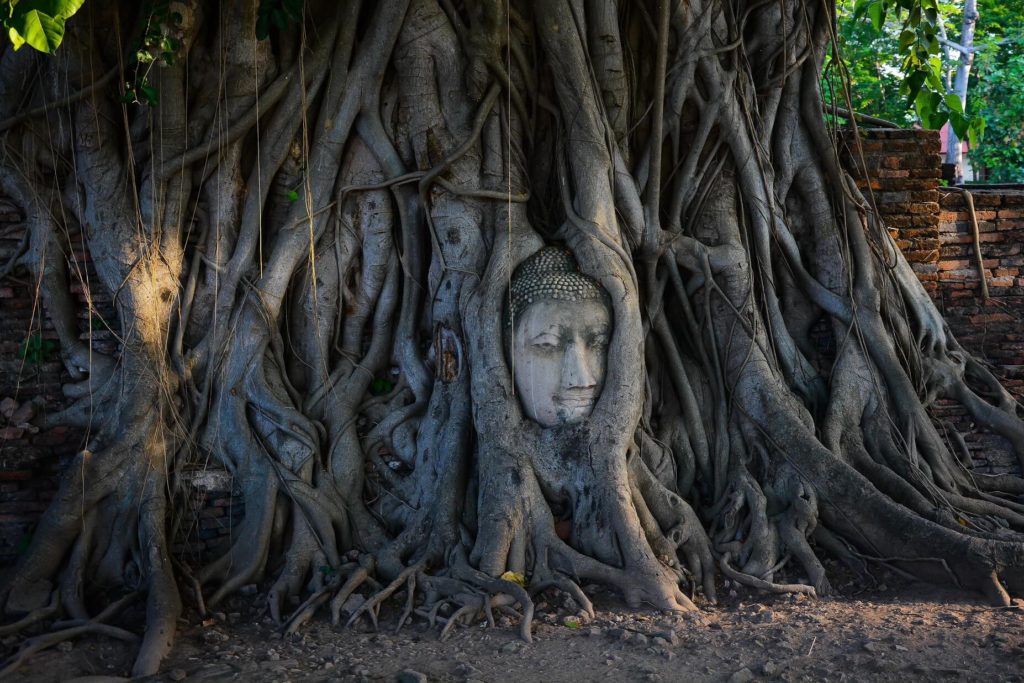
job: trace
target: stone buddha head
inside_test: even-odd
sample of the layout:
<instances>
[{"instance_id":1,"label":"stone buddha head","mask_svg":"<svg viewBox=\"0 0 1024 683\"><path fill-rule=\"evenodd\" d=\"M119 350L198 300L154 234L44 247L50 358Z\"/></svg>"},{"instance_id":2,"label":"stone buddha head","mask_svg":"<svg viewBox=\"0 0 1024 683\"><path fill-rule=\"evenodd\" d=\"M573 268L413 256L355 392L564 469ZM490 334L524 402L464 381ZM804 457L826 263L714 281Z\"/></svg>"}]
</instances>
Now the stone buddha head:
<instances>
[{"instance_id":1,"label":"stone buddha head","mask_svg":"<svg viewBox=\"0 0 1024 683\"><path fill-rule=\"evenodd\" d=\"M580 422L589 416L600 394L605 376L608 346L612 330L612 316L607 294L596 280L580 272L572 253L565 248L550 246L541 249L523 262L512 277L509 313L506 327L511 337L511 350L515 387L526 415L544 427Z\"/></svg>"}]
</instances>

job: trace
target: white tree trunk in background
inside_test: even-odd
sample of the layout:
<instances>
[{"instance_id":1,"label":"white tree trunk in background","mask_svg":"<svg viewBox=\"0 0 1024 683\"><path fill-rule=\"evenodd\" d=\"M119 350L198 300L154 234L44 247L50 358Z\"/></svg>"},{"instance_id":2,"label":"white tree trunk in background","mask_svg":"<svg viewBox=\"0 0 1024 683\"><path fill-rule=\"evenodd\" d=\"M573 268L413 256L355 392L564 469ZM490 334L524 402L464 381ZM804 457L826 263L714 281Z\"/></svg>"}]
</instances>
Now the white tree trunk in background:
<instances>
[{"instance_id":1,"label":"white tree trunk in background","mask_svg":"<svg viewBox=\"0 0 1024 683\"><path fill-rule=\"evenodd\" d=\"M966 0L964 6L960 44L965 49L961 49L959 63L951 92L957 95L966 112L966 103L968 83L974 56L973 46L975 30L979 16L976 6L976 0ZM955 184L963 183L963 171L962 146L958 137L950 125L948 133L947 147L945 163L950 164L955 164Z\"/></svg>"}]
</instances>

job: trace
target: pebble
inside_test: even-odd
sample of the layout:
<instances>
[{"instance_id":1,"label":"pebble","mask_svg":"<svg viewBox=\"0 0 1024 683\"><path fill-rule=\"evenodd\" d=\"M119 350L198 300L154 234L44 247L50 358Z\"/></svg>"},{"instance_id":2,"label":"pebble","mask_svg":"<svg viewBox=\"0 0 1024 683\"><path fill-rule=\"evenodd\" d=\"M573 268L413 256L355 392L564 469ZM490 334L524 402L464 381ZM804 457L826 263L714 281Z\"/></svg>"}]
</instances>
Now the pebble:
<instances>
[{"instance_id":1,"label":"pebble","mask_svg":"<svg viewBox=\"0 0 1024 683\"><path fill-rule=\"evenodd\" d=\"M405 669L399 673L396 678L396 683L427 683L428 677L421 672L409 669Z\"/></svg>"},{"instance_id":2,"label":"pebble","mask_svg":"<svg viewBox=\"0 0 1024 683\"><path fill-rule=\"evenodd\" d=\"M756 677L748 667L744 667L731 675L728 680L729 683L748 683Z\"/></svg>"},{"instance_id":3,"label":"pebble","mask_svg":"<svg viewBox=\"0 0 1024 683\"><path fill-rule=\"evenodd\" d=\"M182 681L187 677L187 673L181 669L173 669L169 674L169 678L173 681Z\"/></svg>"},{"instance_id":4,"label":"pebble","mask_svg":"<svg viewBox=\"0 0 1024 683\"><path fill-rule=\"evenodd\" d=\"M353 614L366 600L363 596L357 593L354 593L348 598L342 606L342 611L349 614Z\"/></svg>"},{"instance_id":5,"label":"pebble","mask_svg":"<svg viewBox=\"0 0 1024 683\"><path fill-rule=\"evenodd\" d=\"M457 675L466 677L468 678L480 673L480 672L477 668L466 662L462 662L456 666L455 671Z\"/></svg>"},{"instance_id":6,"label":"pebble","mask_svg":"<svg viewBox=\"0 0 1024 683\"><path fill-rule=\"evenodd\" d=\"M57 646L58 651L66 653L72 651L74 646L71 641L61 641Z\"/></svg>"}]
</instances>

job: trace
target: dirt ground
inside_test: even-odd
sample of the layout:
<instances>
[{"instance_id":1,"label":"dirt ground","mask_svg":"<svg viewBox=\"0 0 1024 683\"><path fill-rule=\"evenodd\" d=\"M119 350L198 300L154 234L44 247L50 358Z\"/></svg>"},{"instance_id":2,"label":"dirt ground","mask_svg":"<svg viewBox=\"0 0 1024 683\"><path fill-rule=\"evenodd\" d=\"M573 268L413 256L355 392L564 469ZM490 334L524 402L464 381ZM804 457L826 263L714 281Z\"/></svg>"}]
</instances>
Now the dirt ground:
<instances>
[{"instance_id":1,"label":"dirt ground","mask_svg":"<svg viewBox=\"0 0 1024 683\"><path fill-rule=\"evenodd\" d=\"M718 606L706 606L699 616L629 611L613 594L598 589L594 597L597 616L591 624L572 617L573 604L558 596L541 596L532 645L518 640L513 622L499 617L497 628L486 628L486 622L455 630L445 642L422 619L394 634L399 600L383 611L380 632L372 632L366 624L348 630L334 629L321 615L294 637L285 638L261 611L255 598L238 598L207 622L183 620L175 649L154 681L397 681L405 683L428 681L649 681L900 681L915 680L1024 681L1024 602L1009 608L992 608L979 598L913 583L820 600L791 596L769 596L729 588ZM37 655L20 671L8 678L9 683L126 680L134 649L117 641L92 636ZM4 641L8 653L14 642Z\"/></svg>"}]
</instances>

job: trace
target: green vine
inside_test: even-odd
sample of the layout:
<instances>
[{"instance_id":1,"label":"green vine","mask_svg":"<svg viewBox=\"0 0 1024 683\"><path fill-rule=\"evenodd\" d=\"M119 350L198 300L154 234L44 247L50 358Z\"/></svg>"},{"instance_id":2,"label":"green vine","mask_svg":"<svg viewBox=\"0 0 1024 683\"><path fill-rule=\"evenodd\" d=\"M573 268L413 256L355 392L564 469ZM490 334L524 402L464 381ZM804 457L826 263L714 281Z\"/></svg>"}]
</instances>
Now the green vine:
<instances>
[{"instance_id":1,"label":"green vine","mask_svg":"<svg viewBox=\"0 0 1024 683\"><path fill-rule=\"evenodd\" d=\"M157 0L149 3L149 11L145 16L142 34L139 45L132 57L134 68L134 77L124 83L123 102L152 106L158 103L158 92L149 79L153 66L171 66L175 64L181 45L180 34L183 18L179 12L171 11L169 0Z\"/></svg>"}]
</instances>

